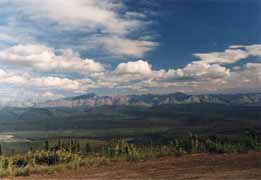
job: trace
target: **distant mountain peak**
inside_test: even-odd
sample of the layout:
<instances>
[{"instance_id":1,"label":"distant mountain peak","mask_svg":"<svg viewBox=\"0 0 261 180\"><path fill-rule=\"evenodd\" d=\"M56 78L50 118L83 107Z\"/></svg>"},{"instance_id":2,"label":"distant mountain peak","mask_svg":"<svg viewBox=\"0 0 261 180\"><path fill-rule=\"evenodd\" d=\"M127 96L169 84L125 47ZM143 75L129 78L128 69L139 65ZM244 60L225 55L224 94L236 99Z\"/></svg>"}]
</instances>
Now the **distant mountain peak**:
<instances>
[{"instance_id":1,"label":"distant mountain peak","mask_svg":"<svg viewBox=\"0 0 261 180\"><path fill-rule=\"evenodd\" d=\"M94 93L87 93L89 94L84 94L79 96L68 98L73 100L82 99L88 99L96 97L96 94Z\"/></svg>"}]
</instances>

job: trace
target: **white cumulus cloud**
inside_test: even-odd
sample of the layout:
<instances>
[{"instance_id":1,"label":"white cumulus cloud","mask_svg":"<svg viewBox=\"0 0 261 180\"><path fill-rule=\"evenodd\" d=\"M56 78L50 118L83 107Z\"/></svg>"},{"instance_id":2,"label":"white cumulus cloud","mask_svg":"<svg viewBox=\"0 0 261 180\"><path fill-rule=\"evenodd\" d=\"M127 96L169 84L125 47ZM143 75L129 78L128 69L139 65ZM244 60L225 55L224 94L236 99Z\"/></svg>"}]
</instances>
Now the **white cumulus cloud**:
<instances>
[{"instance_id":1,"label":"white cumulus cloud","mask_svg":"<svg viewBox=\"0 0 261 180\"><path fill-rule=\"evenodd\" d=\"M235 45L231 46L223 52L219 52L201 53L195 53L194 56L198 58L201 62L208 63L213 64L211 63L222 64L232 64L237 62L237 61L245 59L251 56L261 56L261 45L257 44L255 45Z\"/></svg>"},{"instance_id":2,"label":"white cumulus cloud","mask_svg":"<svg viewBox=\"0 0 261 180\"><path fill-rule=\"evenodd\" d=\"M116 68L115 72L119 74L142 74L147 75L152 73L152 67L147 61L139 60L137 61L130 62L124 63L120 63Z\"/></svg>"},{"instance_id":3,"label":"white cumulus cloud","mask_svg":"<svg viewBox=\"0 0 261 180\"><path fill-rule=\"evenodd\" d=\"M143 57L145 53L153 50L157 45L155 41L140 40L146 30L146 28L150 22L146 21L146 15L140 12L128 11L123 2L112 0L67 0L69 1L61 0L18 0L9 3L14 5L18 12L22 14L26 20L37 24L48 23L53 24L48 28L53 28L53 32L60 31L64 33L69 32L77 33L78 32L86 34L79 41L79 46L83 49L94 48L98 48L102 47L102 50L110 54L122 56L129 55L127 56ZM135 32L135 38L130 38L131 34ZM33 27L32 27L26 31L32 31ZM35 34L40 33L36 31Z\"/></svg>"},{"instance_id":4,"label":"white cumulus cloud","mask_svg":"<svg viewBox=\"0 0 261 180\"><path fill-rule=\"evenodd\" d=\"M38 71L61 72L73 72L83 74L95 72L99 72L104 71L104 66L94 60L90 59L81 59L78 54L74 53L71 49L63 50L59 50L60 55L55 52L55 49L47 47L43 45L34 44L30 45L18 45L1 50L0 51L0 63L5 64L11 66L22 66L27 68L31 68Z\"/></svg>"},{"instance_id":5,"label":"white cumulus cloud","mask_svg":"<svg viewBox=\"0 0 261 180\"><path fill-rule=\"evenodd\" d=\"M108 51L113 54L120 55L118 54L130 56L133 55L134 55L138 57L143 57L145 54L158 46L158 43L151 41L140 40L136 40L125 38L114 36L107 36L105 37L101 37L97 39L97 44L98 44L102 47Z\"/></svg>"}]
</instances>

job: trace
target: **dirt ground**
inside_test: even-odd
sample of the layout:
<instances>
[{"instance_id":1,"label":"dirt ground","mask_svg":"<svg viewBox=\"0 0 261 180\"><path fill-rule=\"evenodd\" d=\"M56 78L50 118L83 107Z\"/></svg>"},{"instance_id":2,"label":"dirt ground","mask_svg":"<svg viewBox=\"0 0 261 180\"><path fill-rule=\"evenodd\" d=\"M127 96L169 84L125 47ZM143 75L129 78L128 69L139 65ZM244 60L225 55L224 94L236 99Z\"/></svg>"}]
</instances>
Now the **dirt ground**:
<instances>
[{"instance_id":1,"label":"dirt ground","mask_svg":"<svg viewBox=\"0 0 261 180\"><path fill-rule=\"evenodd\" d=\"M219 180L223 179L230 180L261 180L261 153L250 153L246 154L224 154L220 155L200 154L190 155L179 157L166 157L155 160L151 160L143 162L136 162L112 163L111 165L96 167L83 167L77 170L65 170L65 171L50 175L33 175L29 177L20 177L15 179L24 180L53 179L84 180L92 179L95 180L132 179L160 179L183 180Z\"/></svg>"}]
</instances>

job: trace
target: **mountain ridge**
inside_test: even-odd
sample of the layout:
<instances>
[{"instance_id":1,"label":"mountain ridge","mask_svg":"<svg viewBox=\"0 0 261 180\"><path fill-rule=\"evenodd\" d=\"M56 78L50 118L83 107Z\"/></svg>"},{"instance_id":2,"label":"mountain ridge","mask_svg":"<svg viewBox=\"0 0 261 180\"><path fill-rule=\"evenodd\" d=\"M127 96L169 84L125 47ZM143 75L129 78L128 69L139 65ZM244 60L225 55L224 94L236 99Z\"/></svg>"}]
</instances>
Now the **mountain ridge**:
<instances>
[{"instance_id":1,"label":"mountain ridge","mask_svg":"<svg viewBox=\"0 0 261 180\"><path fill-rule=\"evenodd\" d=\"M162 95L154 94L132 95L108 96L99 96L93 93L89 94L85 94L78 96L48 101L40 103L34 105L34 107L42 108L49 107L65 107L74 108L84 106L96 107L97 106L119 106L123 105L130 106L145 106L149 107L167 104L191 104L208 103L213 104L236 105L261 105L261 93L236 94L210 94L192 95L181 93L164 94Z\"/></svg>"}]
</instances>

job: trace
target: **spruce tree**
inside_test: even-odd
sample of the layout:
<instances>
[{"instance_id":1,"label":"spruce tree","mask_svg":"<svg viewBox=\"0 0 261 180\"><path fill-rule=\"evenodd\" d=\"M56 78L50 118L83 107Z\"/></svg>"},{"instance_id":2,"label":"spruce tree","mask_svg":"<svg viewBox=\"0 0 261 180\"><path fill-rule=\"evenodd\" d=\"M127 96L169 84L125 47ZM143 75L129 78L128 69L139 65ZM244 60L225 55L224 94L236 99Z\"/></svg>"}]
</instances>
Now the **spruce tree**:
<instances>
[{"instance_id":1,"label":"spruce tree","mask_svg":"<svg viewBox=\"0 0 261 180\"><path fill-rule=\"evenodd\" d=\"M86 153L90 153L91 151L91 147L89 143L87 142L85 147L85 151Z\"/></svg>"},{"instance_id":2,"label":"spruce tree","mask_svg":"<svg viewBox=\"0 0 261 180\"><path fill-rule=\"evenodd\" d=\"M0 156L2 156L3 155L2 146L0 143Z\"/></svg>"},{"instance_id":3,"label":"spruce tree","mask_svg":"<svg viewBox=\"0 0 261 180\"><path fill-rule=\"evenodd\" d=\"M48 141L49 140L45 141L45 150L48 151L49 151L49 142Z\"/></svg>"}]
</instances>

